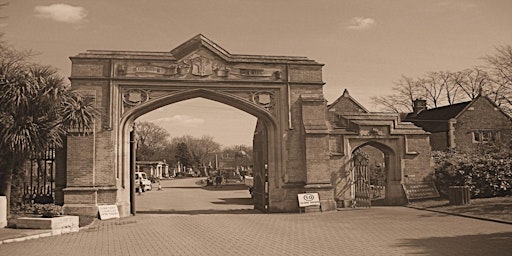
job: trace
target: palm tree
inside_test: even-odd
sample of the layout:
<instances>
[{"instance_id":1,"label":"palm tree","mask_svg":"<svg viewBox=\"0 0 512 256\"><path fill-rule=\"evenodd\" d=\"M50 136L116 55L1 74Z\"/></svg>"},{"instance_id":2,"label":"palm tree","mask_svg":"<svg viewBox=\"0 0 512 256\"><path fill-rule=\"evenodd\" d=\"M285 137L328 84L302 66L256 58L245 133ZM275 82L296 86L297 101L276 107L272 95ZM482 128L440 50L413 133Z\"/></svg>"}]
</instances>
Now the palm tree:
<instances>
[{"instance_id":1,"label":"palm tree","mask_svg":"<svg viewBox=\"0 0 512 256\"><path fill-rule=\"evenodd\" d=\"M9 206L13 177L21 174L23 164L31 155L41 153L52 147L61 147L63 137L70 128L83 133L91 130L94 119L98 115L98 111L93 107L91 99L85 98L73 91L65 84L64 79L58 76L56 70L48 66L35 65L25 62L25 58L11 59L0 56L0 107L0 194L6 196Z\"/></svg>"}]
</instances>

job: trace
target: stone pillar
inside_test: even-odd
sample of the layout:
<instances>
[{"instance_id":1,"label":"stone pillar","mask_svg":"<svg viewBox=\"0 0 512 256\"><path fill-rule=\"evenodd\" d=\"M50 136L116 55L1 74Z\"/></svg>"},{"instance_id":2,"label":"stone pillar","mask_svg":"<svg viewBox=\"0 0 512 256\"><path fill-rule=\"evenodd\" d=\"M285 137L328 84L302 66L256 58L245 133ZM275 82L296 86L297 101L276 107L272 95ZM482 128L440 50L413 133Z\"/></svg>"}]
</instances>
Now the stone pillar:
<instances>
[{"instance_id":1,"label":"stone pillar","mask_svg":"<svg viewBox=\"0 0 512 256\"><path fill-rule=\"evenodd\" d=\"M71 135L67 137L67 187L63 189L64 193L64 213L68 215L77 215L96 216L98 209L97 204L98 190L95 186L94 178L95 176L95 134L93 133L88 135Z\"/></svg>"},{"instance_id":2,"label":"stone pillar","mask_svg":"<svg viewBox=\"0 0 512 256\"><path fill-rule=\"evenodd\" d=\"M329 169L329 143L328 139L329 131L326 123L327 121L325 100L322 94L301 95L303 125L304 129L306 161L306 179L305 192L312 193L319 193L321 204L321 209L326 211L335 210L336 206L334 199L334 188L331 183L331 177ZM320 208L312 207L307 207L305 212L319 211Z\"/></svg>"}]
</instances>

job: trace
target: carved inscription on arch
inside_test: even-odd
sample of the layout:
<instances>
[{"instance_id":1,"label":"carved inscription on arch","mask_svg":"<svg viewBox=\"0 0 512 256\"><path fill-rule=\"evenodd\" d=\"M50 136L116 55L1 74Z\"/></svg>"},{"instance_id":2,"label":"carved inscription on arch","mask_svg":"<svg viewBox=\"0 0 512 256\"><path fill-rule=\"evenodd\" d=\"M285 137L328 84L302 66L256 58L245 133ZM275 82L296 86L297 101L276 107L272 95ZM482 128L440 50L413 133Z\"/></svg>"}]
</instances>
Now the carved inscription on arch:
<instances>
[{"instance_id":1,"label":"carved inscription on arch","mask_svg":"<svg viewBox=\"0 0 512 256\"><path fill-rule=\"evenodd\" d=\"M282 81L282 71L281 67L249 66L229 63L216 57L210 56L203 53L195 53L183 59L175 61L120 61L115 64L115 77L161 78L166 79L182 79L205 80L245 80L268 81Z\"/></svg>"}]
</instances>

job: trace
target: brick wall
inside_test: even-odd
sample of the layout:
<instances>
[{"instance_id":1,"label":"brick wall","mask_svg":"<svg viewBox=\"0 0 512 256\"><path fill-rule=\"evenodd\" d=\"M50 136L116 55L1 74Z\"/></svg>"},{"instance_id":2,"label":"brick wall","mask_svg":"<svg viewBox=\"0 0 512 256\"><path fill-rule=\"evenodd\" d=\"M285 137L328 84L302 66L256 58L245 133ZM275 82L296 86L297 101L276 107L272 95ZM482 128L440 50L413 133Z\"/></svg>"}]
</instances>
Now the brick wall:
<instances>
[{"instance_id":1,"label":"brick wall","mask_svg":"<svg viewBox=\"0 0 512 256\"><path fill-rule=\"evenodd\" d=\"M83 60L73 60L73 63L71 71L71 77L108 77L110 74L110 67L108 61L101 61L95 60L91 61Z\"/></svg>"},{"instance_id":2,"label":"brick wall","mask_svg":"<svg viewBox=\"0 0 512 256\"><path fill-rule=\"evenodd\" d=\"M419 182L423 181L428 175L432 173L431 158L431 152L429 143L429 139L428 135L418 135L412 136L408 135L407 144L409 154L406 154L403 161L404 166L403 169L403 174L405 179L405 183L415 182ZM418 153L413 155L413 152Z\"/></svg>"},{"instance_id":3,"label":"brick wall","mask_svg":"<svg viewBox=\"0 0 512 256\"><path fill-rule=\"evenodd\" d=\"M67 136L67 186L69 187L94 186L94 148L95 144L94 135L88 135L84 136Z\"/></svg>"},{"instance_id":4,"label":"brick wall","mask_svg":"<svg viewBox=\"0 0 512 256\"><path fill-rule=\"evenodd\" d=\"M288 152L287 167L285 175L285 182L306 182L306 172L305 145L303 130L302 116L303 114L300 99L300 95L316 94L321 93L322 89L321 85L292 85L290 91L290 103L292 127L294 129L286 131L286 148Z\"/></svg>"},{"instance_id":5,"label":"brick wall","mask_svg":"<svg viewBox=\"0 0 512 256\"><path fill-rule=\"evenodd\" d=\"M322 82L322 67L320 66L295 66L291 65L289 70L290 74L290 82Z\"/></svg>"}]
</instances>

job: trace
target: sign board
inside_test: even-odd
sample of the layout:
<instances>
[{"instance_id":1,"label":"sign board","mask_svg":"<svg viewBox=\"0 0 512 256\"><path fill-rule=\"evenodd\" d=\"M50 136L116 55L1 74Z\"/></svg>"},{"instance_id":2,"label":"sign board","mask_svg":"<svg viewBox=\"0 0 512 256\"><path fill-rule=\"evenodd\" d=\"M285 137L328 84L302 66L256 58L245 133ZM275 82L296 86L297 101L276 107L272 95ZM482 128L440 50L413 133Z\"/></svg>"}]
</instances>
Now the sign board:
<instances>
[{"instance_id":1,"label":"sign board","mask_svg":"<svg viewBox=\"0 0 512 256\"><path fill-rule=\"evenodd\" d=\"M120 217L117 206L115 205L100 205L98 206L99 212L99 216L101 220L104 220L116 218L120 218Z\"/></svg>"},{"instance_id":2,"label":"sign board","mask_svg":"<svg viewBox=\"0 0 512 256\"><path fill-rule=\"evenodd\" d=\"M7 200L5 196L0 196L0 228L5 228L7 225Z\"/></svg>"},{"instance_id":3,"label":"sign board","mask_svg":"<svg viewBox=\"0 0 512 256\"><path fill-rule=\"evenodd\" d=\"M299 207L305 207L309 206L320 205L320 201L318 193L307 193L303 194L298 194Z\"/></svg>"},{"instance_id":4,"label":"sign board","mask_svg":"<svg viewBox=\"0 0 512 256\"><path fill-rule=\"evenodd\" d=\"M431 198L439 197L439 193L434 183L432 182L423 182L421 183L416 183L402 184L408 200Z\"/></svg>"}]
</instances>

